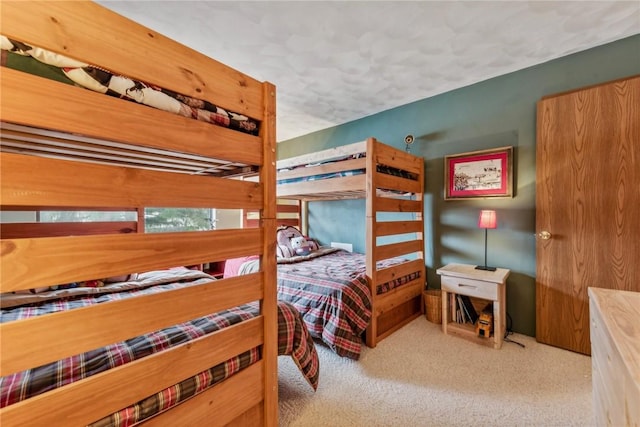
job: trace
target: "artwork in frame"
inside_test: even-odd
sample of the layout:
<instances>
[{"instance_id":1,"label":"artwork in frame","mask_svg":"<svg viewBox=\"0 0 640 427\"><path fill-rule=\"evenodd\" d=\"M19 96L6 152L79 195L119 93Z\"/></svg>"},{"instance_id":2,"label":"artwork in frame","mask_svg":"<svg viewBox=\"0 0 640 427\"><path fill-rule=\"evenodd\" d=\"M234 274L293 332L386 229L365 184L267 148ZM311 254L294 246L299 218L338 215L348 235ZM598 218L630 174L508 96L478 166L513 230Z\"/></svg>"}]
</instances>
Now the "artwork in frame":
<instances>
[{"instance_id":1,"label":"artwork in frame","mask_svg":"<svg viewBox=\"0 0 640 427\"><path fill-rule=\"evenodd\" d=\"M504 147L445 156L445 200L451 200L477 198L498 198L513 197L513 177L512 162L513 146Z\"/></svg>"}]
</instances>

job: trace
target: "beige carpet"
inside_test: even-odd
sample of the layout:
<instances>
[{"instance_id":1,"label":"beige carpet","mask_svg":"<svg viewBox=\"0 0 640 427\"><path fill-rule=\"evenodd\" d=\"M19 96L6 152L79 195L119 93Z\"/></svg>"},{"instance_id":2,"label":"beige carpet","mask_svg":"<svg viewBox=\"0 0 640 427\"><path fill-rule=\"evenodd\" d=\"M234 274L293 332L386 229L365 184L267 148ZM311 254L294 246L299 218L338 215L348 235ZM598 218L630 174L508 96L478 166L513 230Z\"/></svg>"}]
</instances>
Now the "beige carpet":
<instances>
[{"instance_id":1,"label":"beige carpet","mask_svg":"<svg viewBox=\"0 0 640 427\"><path fill-rule=\"evenodd\" d=\"M280 426L584 426L592 426L591 358L586 356L538 343L531 337L515 334L508 337L523 344L525 348L507 341L499 351L455 337L442 335L440 325L432 324L422 316L381 342L375 349L365 348L359 362L341 358L317 343L321 363L320 384L315 394L305 381L289 357L279 357Z\"/></svg>"}]
</instances>

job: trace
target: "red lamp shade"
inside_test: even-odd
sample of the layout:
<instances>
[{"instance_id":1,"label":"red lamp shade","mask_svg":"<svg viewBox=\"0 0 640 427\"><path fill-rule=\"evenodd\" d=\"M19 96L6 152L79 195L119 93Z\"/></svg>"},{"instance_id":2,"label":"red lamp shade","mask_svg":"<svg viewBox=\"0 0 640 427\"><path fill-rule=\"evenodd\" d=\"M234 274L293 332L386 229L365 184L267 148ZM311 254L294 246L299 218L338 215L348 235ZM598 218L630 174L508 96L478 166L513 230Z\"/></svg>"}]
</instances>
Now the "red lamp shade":
<instances>
[{"instance_id":1,"label":"red lamp shade","mask_svg":"<svg viewBox=\"0 0 640 427\"><path fill-rule=\"evenodd\" d=\"M480 228L491 229L495 229L497 225L496 211L492 210L481 210L479 215L478 226Z\"/></svg>"}]
</instances>

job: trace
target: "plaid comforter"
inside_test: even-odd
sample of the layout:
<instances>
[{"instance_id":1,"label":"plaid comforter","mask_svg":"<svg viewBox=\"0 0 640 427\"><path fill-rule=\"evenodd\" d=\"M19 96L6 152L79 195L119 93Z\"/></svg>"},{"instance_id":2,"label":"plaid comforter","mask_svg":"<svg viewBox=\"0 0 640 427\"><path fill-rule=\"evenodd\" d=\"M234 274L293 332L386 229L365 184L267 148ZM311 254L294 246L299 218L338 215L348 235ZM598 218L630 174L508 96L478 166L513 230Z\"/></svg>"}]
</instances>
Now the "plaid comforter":
<instances>
[{"instance_id":1,"label":"plaid comforter","mask_svg":"<svg viewBox=\"0 0 640 427\"><path fill-rule=\"evenodd\" d=\"M293 304L302 315L311 335L320 339L340 356L358 359L361 351L362 335L371 320L371 296L364 268L353 263L354 254L344 251L337 251L320 257L293 264L278 264L278 299Z\"/></svg>"},{"instance_id":2,"label":"plaid comforter","mask_svg":"<svg viewBox=\"0 0 640 427\"><path fill-rule=\"evenodd\" d=\"M292 304L301 313L312 337L320 339L340 356L358 359L361 351L362 335L369 323L372 309L371 294L366 276L366 255L339 250L291 264L287 259L278 260L278 299ZM378 295L387 292L413 279L415 275L401 277L391 282L380 284L375 288ZM404 262L402 258L393 258L377 263L378 269Z\"/></svg>"},{"instance_id":3,"label":"plaid comforter","mask_svg":"<svg viewBox=\"0 0 640 427\"><path fill-rule=\"evenodd\" d=\"M259 311L257 302L233 308L174 326L133 339L62 360L39 368L17 373L0 378L0 408L87 377L223 328L257 316ZM255 348L143 400L91 425L95 426L128 426L175 405L236 373L260 359L259 349ZM191 280L187 281L181 276L182 282L175 282L168 270L166 280L153 280L160 282L152 286L102 294L50 300L35 305L19 306L1 310L0 321L5 322L91 305L110 300L126 298L136 295L154 293L210 281L211 277L201 272L195 272ZM318 385L319 365L316 350L300 315L292 305L279 301L278 308L279 335L278 350L279 355L290 355L314 390Z\"/></svg>"}]
</instances>

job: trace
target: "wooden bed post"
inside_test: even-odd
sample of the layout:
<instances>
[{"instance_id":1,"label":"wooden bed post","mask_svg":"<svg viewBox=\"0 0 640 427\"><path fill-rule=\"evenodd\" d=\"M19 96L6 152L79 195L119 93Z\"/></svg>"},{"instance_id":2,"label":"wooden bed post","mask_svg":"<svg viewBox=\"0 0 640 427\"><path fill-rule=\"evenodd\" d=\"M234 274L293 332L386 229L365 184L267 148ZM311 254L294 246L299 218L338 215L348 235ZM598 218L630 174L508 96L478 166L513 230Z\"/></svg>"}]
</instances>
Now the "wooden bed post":
<instances>
[{"instance_id":1,"label":"wooden bed post","mask_svg":"<svg viewBox=\"0 0 640 427\"><path fill-rule=\"evenodd\" d=\"M376 285L377 281L376 266L376 252L377 248L375 231L377 219L376 216L376 190L377 186L375 181L376 173L376 142L375 138L371 137L366 140L367 147L366 168L366 240L365 244L366 268L366 274L371 292L372 304L372 312L370 325L366 331L366 342L368 346L375 347L377 343L377 317L374 311L376 306Z\"/></svg>"},{"instance_id":2,"label":"wooden bed post","mask_svg":"<svg viewBox=\"0 0 640 427\"><path fill-rule=\"evenodd\" d=\"M366 333L366 344L370 347L375 347L379 341L424 312L421 296L425 281L424 250L423 196L424 190L424 163L423 159L385 145L373 138L367 139L366 176L366 272L371 292L372 302L372 311L371 320ZM417 274L410 283L386 293L378 295L378 285L396 277L397 273L390 273L388 269L378 270L378 261L413 252L417 259L410 261L407 268ZM381 197L377 190L394 186L389 181L389 175L383 171L391 164L414 175L411 186L412 200L401 198ZM414 213L414 220L386 221L378 221L377 212ZM378 237L404 234L408 232L415 233L415 239L391 244L378 245Z\"/></svg>"},{"instance_id":3,"label":"wooden bed post","mask_svg":"<svg viewBox=\"0 0 640 427\"><path fill-rule=\"evenodd\" d=\"M145 231L145 208L141 206L140 206L136 208L136 232L139 233L144 233Z\"/></svg>"},{"instance_id":4,"label":"wooden bed post","mask_svg":"<svg viewBox=\"0 0 640 427\"><path fill-rule=\"evenodd\" d=\"M263 85L263 91L265 110L262 132L264 142L263 149L263 165L260 171L260 181L263 187L264 195L264 203L261 223L264 235L263 242L263 257L261 261L264 277L264 298L262 302L262 312L264 316L264 345L263 351L265 378L264 426L278 426L278 372L277 368L278 348L277 282L276 277L276 234L277 222L276 199L276 170L275 166L276 152L276 90L273 84L266 82Z\"/></svg>"},{"instance_id":5,"label":"wooden bed post","mask_svg":"<svg viewBox=\"0 0 640 427\"><path fill-rule=\"evenodd\" d=\"M304 200L299 200L299 224L301 232L305 235L309 235L308 212L308 201Z\"/></svg>"}]
</instances>

